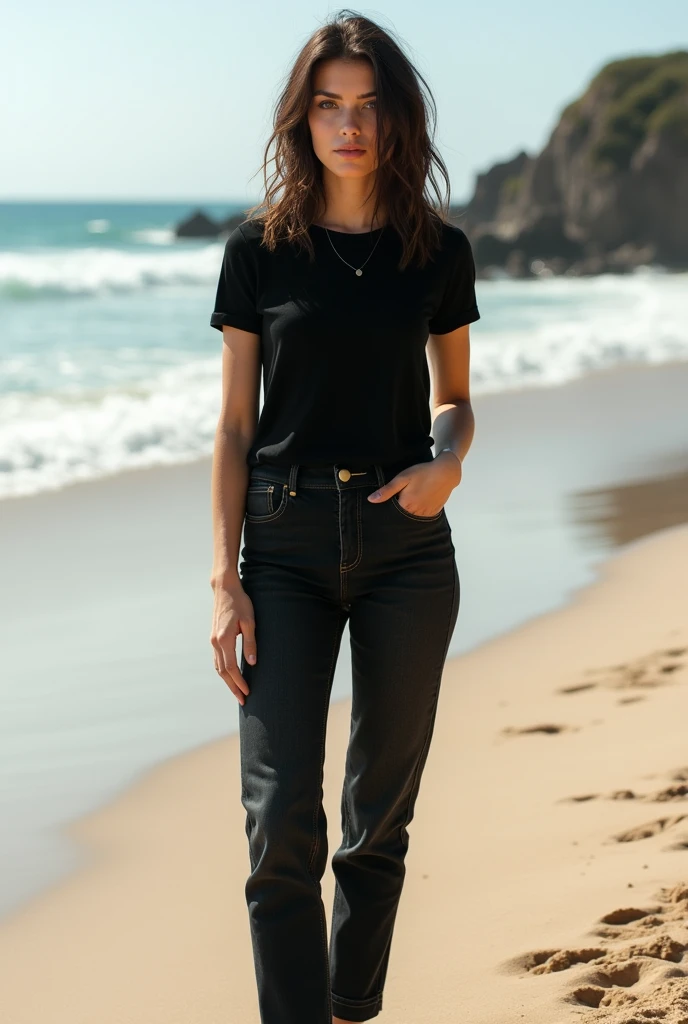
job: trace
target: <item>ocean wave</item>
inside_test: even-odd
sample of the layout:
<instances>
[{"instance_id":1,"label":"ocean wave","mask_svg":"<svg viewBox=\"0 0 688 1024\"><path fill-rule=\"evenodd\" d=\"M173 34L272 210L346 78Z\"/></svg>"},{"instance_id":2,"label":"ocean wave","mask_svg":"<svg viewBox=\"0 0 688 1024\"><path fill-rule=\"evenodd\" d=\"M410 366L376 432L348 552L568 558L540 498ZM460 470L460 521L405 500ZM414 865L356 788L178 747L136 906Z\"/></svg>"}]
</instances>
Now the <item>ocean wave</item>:
<instances>
[{"instance_id":1,"label":"ocean wave","mask_svg":"<svg viewBox=\"0 0 688 1024\"><path fill-rule=\"evenodd\" d=\"M0 396L0 498L59 488L69 483L108 475L128 468L189 461L211 452L219 413L221 367L217 358L204 359L165 371L153 380L115 391L87 390L71 396L14 394Z\"/></svg>"},{"instance_id":2,"label":"ocean wave","mask_svg":"<svg viewBox=\"0 0 688 1024\"><path fill-rule=\"evenodd\" d=\"M115 333L111 349L100 345L23 345L0 360L0 497L33 493L138 467L189 461L212 453L221 397L221 354L213 331L212 346L200 352L171 346L120 344L124 335ZM587 280L507 281L479 285L482 319L471 326L471 391L475 395L532 387L554 387L596 371L627 364L656 364L688 360L688 274L659 275L642 273L623 277L604 276ZM216 245L192 254L197 273L199 258L207 259L213 278L219 261ZM189 253L178 253L181 274Z\"/></svg>"},{"instance_id":3,"label":"ocean wave","mask_svg":"<svg viewBox=\"0 0 688 1024\"><path fill-rule=\"evenodd\" d=\"M178 249L162 249L158 252L129 251L112 247L92 246L67 250L0 251L0 298L23 299L62 294L66 296L87 295L108 292L137 291L169 285L206 285L216 279L223 251L223 243L213 242L190 247L186 244ZM156 232L157 244L164 245L164 232Z\"/></svg>"}]
</instances>

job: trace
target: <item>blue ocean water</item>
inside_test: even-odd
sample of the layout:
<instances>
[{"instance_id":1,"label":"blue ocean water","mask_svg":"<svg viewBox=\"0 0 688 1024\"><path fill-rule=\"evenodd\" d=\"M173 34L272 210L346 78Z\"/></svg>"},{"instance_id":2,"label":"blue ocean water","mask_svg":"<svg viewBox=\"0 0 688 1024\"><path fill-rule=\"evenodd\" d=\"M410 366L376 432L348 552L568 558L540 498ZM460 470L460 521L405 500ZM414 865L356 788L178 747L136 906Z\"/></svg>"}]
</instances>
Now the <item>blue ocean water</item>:
<instances>
[{"instance_id":1,"label":"blue ocean water","mask_svg":"<svg viewBox=\"0 0 688 1024\"><path fill-rule=\"evenodd\" d=\"M221 336L209 324L224 240L175 240L174 226L198 207L218 219L248 208L248 204L92 202L0 203L0 498L58 488L72 481L98 477L129 467L188 461L211 452L220 404ZM538 384L545 387L618 363L688 360L688 276L642 267L633 275L581 279L540 276L532 281L478 280L477 293L483 319L472 326L472 383L474 394Z\"/></svg>"}]
</instances>

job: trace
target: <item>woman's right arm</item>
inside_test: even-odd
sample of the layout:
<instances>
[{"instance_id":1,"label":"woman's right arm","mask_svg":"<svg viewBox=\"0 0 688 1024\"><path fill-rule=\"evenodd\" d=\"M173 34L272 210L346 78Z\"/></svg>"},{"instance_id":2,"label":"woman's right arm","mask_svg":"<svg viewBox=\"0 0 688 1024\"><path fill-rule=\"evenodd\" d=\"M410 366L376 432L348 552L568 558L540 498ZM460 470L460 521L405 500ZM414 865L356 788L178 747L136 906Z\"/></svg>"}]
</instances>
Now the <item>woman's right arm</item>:
<instances>
[{"instance_id":1,"label":"woman's right arm","mask_svg":"<svg viewBox=\"0 0 688 1024\"><path fill-rule=\"evenodd\" d=\"M213 451L211 490L213 544L213 561L210 583L215 595L211 636L217 670L242 705L249 688L239 670L236 655L236 638L241 632L243 653L248 662L256 659L255 624L252 603L242 587L238 569L239 548L242 534L248 476L246 456L254 438L257 423L260 381L260 335L223 324L222 373L222 402Z\"/></svg>"}]
</instances>

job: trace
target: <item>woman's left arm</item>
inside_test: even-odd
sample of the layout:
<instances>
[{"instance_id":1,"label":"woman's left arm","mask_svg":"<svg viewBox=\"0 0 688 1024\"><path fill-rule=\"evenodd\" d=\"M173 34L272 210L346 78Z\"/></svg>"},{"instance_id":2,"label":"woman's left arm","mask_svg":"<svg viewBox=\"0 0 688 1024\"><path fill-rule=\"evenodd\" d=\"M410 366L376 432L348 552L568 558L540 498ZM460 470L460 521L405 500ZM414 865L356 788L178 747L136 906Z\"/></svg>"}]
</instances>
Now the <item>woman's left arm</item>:
<instances>
[{"instance_id":1,"label":"woman's left arm","mask_svg":"<svg viewBox=\"0 0 688 1024\"><path fill-rule=\"evenodd\" d=\"M418 515L434 515L446 502L451 492L462 480L462 462L472 443L475 426L474 416L470 400L470 323L444 334L430 335L427 343L432 381L432 434L437 454L431 462L418 463L398 473L368 499L375 502L389 499L394 494L406 489L403 507ZM447 446L452 450L442 452Z\"/></svg>"},{"instance_id":2,"label":"woman's left arm","mask_svg":"<svg viewBox=\"0 0 688 1024\"><path fill-rule=\"evenodd\" d=\"M475 422L470 399L470 324L466 324L446 334L430 335L427 344L432 380L432 413L433 419L432 432L438 459L443 448L450 447L452 452L443 453L445 461L463 461L470 448L474 436ZM456 483L460 482L460 473Z\"/></svg>"}]
</instances>

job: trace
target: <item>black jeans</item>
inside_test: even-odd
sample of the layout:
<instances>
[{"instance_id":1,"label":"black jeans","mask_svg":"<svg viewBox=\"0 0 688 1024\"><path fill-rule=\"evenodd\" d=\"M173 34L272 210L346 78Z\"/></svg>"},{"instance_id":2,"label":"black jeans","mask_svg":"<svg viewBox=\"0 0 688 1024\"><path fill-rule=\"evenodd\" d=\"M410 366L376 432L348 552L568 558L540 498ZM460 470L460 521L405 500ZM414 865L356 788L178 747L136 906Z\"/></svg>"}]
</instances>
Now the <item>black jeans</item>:
<instances>
[{"instance_id":1,"label":"black jeans","mask_svg":"<svg viewBox=\"0 0 688 1024\"><path fill-rule=\"evenodd\" d=\"M267 466L251 467L239 572L255 611L257 660L253 667L241 656L240 669L251 689L239 711L242 802L245 809L251 871L245 887L262 1024L331 1024L332 1014L350 1021L364 1021L380 1013L396 913L404 879L408 832L432 735L443 668L458 614L459 581L450 527L445 511L426 518L406 512L396 496L376 505L365 498L409 463L393 465ZM352 662L352 714L341 807L343 842L332 858L335 888L329 951L321 886L328 853L322 782L330 691L342 633L348 619Z\"/></svg>"}]
</instances>

